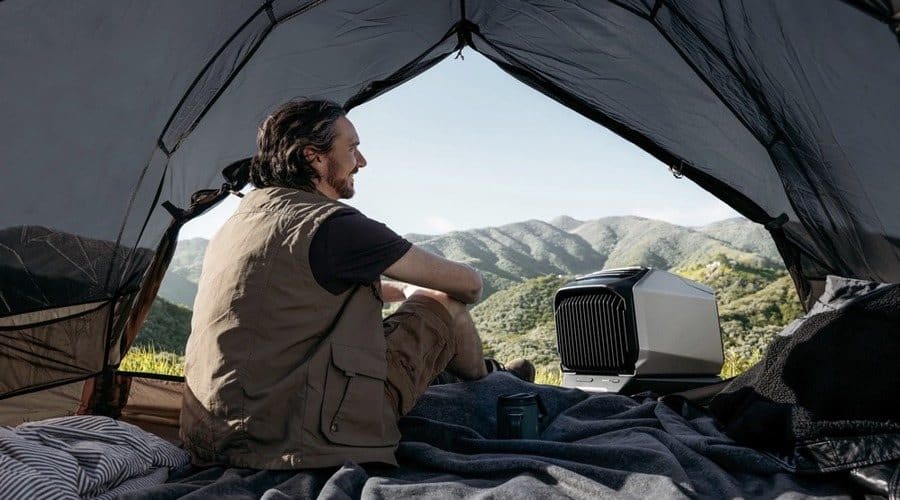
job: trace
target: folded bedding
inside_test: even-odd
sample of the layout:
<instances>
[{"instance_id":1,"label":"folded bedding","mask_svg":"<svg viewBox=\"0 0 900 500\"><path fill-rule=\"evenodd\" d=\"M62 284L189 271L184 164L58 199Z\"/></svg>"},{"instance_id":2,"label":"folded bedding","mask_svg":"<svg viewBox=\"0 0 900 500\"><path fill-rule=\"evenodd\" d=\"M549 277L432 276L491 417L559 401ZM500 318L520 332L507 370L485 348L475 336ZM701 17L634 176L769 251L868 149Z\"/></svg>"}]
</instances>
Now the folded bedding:
<instances>
[{"instance_id":1,"label":"folded bedding","mask_svg":"<svg viewBox=\"0 0 900 500\"><path fill-rule=\"evenodd\" d=\"M154 435L146 432L132 425L103 416L70 416L27 423L14 427L0 427L0 494L4 498L47 498L70 499L95 498L99 499L112 498L127 491L146 488L166 482L169 469L187 466L190 457L186 452Z\"/></svg>"},{"instance_id":2,"label":"folded bedding","mask_svg":"<svg viewBox=\"0 0 900 500\"><path fill-rule=\"evenodd\" d=\"M790 325L770 344L761 362L731 381L711 402L710 408L728 434L738 442L769 451L797 470L809 472L846 470L880 464L900 459L900 353L900 284L887 284L829 276L824 293L807 314Z\"/></svg>"}]
</instances>

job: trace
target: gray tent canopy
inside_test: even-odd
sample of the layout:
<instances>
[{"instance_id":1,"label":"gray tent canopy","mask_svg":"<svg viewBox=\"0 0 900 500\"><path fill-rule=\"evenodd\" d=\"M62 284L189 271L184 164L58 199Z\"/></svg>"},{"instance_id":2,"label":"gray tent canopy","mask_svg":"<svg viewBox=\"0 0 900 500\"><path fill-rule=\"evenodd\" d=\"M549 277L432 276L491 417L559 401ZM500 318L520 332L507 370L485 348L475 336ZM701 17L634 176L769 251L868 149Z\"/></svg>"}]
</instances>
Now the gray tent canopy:
<instances>
[{"instance_id":1,"label":"gray tent canopy","mask_svg":"<svg viewBox=\"0 0 900 500\"><path fill-rule=\"evenodd\" d=\"M256 125L280 103L298 96L330 98L353 108L404 82L468 45L517 79L635 143L772 232L803 299L811 300L826 274L900 282L900 142L896 136L900 104L900 0L685 1L679 0L532 1L486 0L312 0L237 0L226 2L144 2L9 0L0 4L0 154L3 175L0 217L0 358L5 369L0 377L0 422L77 411L110 412L117 398L115 369L141 324L172 252L179 225L246 182L237 162L224 178L223 167L253 154Z\"/></svg>"}]
</instances>

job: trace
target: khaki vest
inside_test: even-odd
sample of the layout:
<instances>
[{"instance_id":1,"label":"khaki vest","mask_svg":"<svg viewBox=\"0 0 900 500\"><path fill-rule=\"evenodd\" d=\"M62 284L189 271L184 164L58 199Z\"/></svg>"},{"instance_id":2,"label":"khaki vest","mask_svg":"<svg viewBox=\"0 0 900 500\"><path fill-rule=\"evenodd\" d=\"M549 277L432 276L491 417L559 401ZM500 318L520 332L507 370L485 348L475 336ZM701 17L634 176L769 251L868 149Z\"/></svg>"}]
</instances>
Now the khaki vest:
<instances>
[{"instance_id":1,"label":"khaki vest","mask_svg":"<svg viewBox=\"0 0 900 500\"><path fill-rule=\"evenodd\" d=\"M381 316L380 283L358 287L337 296L320 287L311 272L308 257L311 239L323 220L345 205L316 193L284 188L264 188L248 192L237 210L208 244L193 313L192 331L187 344L185 369L186 387L181 417L181 436L197 465L219 464L258 469L310 468L340 465L346 460L397 464L393 455L400 437L394 411L385 400L386 352Z\"/></svg>"}]
</instances>

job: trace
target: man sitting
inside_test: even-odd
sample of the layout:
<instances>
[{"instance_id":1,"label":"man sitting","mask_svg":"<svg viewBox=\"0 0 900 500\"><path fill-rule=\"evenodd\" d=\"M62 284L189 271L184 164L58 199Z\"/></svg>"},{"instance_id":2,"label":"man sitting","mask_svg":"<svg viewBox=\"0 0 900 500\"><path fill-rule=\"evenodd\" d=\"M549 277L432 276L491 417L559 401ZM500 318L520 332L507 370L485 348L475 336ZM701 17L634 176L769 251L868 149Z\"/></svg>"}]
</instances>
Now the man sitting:
<instances>
[{"instance_id":1,"label":"man sitting","mask_svg":"<svg viewBox=\"0 0 900 500\"><path fill-rule=\"evenodd\" d=\"M354 175L366 165L356 131L341 107L333 102L306 100L284 104L260 126L257 151L251 163L251 181L258 188L245 195L236 211L211 240L204 260L186 353L186 386L180 434L197 465L221 464L262 469L310 468L340 465L346 460L395 464L394 452L400 438L397 420L411 409L433 379L445 369L463 381L485 377L491 364L484 361L479 337L465 305L478 301L482 292L482 278L472 267L431 254L338 200L354 195ZM395 313L382 321L382 303L403 301Z\"/></svg>"}]
</instances>

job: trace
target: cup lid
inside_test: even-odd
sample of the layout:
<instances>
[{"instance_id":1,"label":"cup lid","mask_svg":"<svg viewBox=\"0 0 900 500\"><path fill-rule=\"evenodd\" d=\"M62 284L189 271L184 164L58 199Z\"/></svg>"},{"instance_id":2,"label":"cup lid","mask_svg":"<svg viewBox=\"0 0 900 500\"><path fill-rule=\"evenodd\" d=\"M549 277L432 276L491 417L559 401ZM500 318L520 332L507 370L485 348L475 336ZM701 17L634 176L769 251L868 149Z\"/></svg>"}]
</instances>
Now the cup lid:
<instances>
[{"instance_id":1,"label":"cup lid","mask_svg":"<svg viewBox=\"0 0 900 500\"><path fill-rule=\"evenodd\" d=\"M520 405L537 405L537 395L534 393L515 393L517 394L501 395L498 399L498 404L505 406Z\"/></svg>"}]
</instances>

